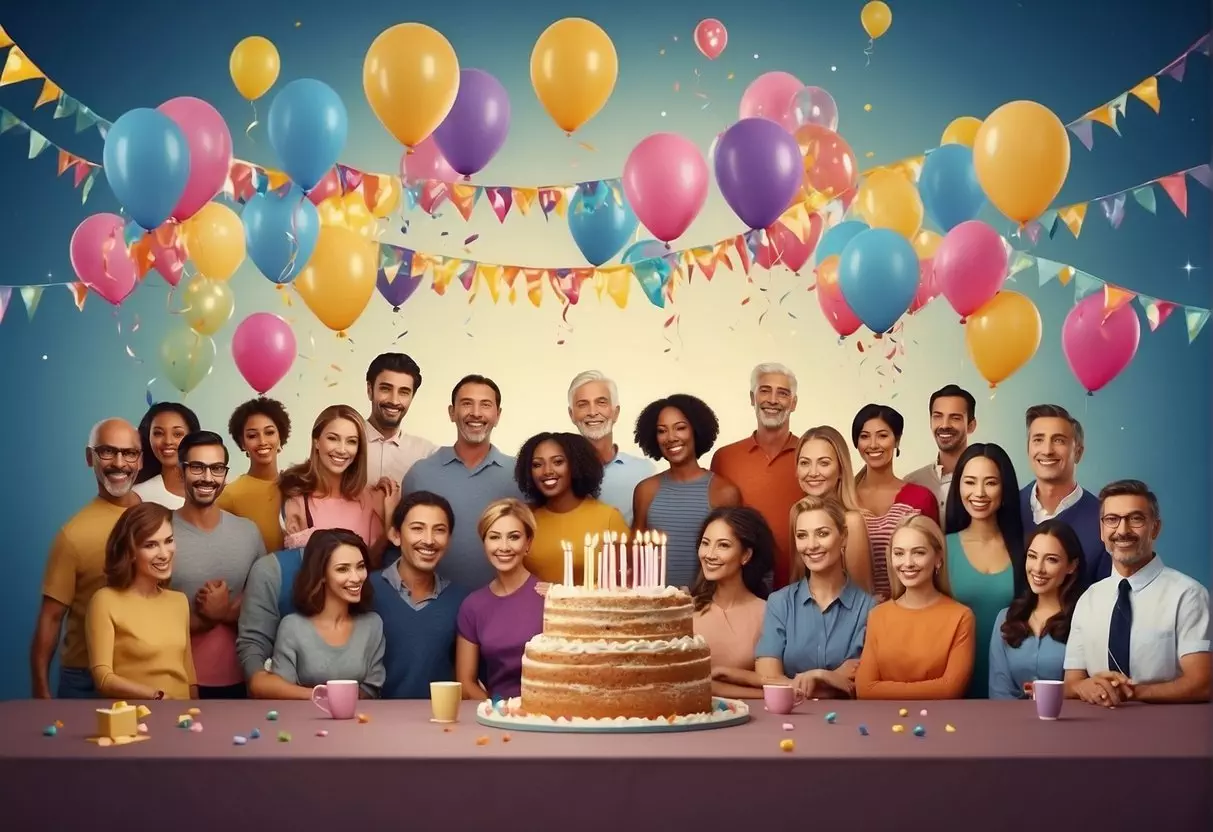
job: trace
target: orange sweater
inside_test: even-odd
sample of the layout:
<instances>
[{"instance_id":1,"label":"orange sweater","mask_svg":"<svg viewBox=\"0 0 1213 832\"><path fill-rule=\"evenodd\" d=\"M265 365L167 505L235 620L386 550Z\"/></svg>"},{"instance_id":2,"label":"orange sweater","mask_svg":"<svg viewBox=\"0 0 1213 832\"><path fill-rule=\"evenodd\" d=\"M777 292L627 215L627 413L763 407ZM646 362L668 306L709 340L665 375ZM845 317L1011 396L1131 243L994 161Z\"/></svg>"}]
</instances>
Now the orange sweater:
<instances>
[{"instance_id":1,"label":"orange sweater","mask_svg":"<svg viewBox=\"0 0 1213 832\"><path fill-rule=\"evenodd\" d=\"M893 601L884 602L873 609L868 616L865 642L855 682L856 698L891 700L901 699L930 700L963 698L973 671L975 652L975 616L969 608L948 597L944 597L924 609L908 609Z\"/></svg>"}]
</instances>

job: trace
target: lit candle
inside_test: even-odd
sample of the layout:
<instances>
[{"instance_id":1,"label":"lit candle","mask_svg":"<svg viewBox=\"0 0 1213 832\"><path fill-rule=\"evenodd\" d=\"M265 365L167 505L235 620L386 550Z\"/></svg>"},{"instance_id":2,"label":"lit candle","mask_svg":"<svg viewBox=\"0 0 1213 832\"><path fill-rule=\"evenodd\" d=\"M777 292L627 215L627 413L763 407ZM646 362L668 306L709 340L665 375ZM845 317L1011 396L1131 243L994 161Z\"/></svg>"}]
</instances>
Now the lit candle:
<instances>
[{"instance_id":1,"label":"lit candle","mask_svg":"<svg viewBox=\"0 0 1213 832\"><path fill-rule=\"evenodd\" d=\"M658 558L660 571L659 578L659 586L665 588L667 581L667 548L668 536L663 533L658 533L660 540L658 548Z\"/></svg>"},{"instance_id":2,"label":"lit candle","mask_svg":"<svg viewBox=\"0 0 1213 832\"><path fill-rule=\"evenodd\" d=\"M620 559L621 563L620 568L621 588L625 590L629 588L628 581L628 542L626 533L620 534Z\"/></svg>"},{"instance_id":3,"label":"lit candle","mask_svg":"<svg viewBox=\"0 0 1213 832\"><path fill-rule=\"evenodd\" d=\"M608 573L609 589L617 589L617 535L613 532L607 532L607 536L609 541L608 558Z\"/></svg>"},{"instance_id":4,"label":"lit candle","mask_svg":"<svg viewBox=\"0 0 1213 832\"><path fill-rule=\"evenodd\" d=\"M655 567L656 562L655 547L655 543L652 533L646 529L644 534L646 561L646 576L645 581L646 585L651 587L656 585L657 579L657 575Z\"/></svg>"},{"instance_id":5,"label":"lit candle","mask_svg":"<svg viewBox=\"0 0 1213 832\"><path fill-rule=\"evenodd\" d=\"M638 534L641 539L641 555L640 557L641 567L640 586L649 586L649 567L650 545L650 536L646 530Z\"/></svg>"},{"instance_id":6,"label":"lit candle","mask_svg":"<svg viewBox=\"0 0 1213 832\"><path fill-rule=\"evenodd\" d=\"M592 543L591 535L587 532L584 539L583 552L583 586L588 589L591 585L593 564L592 551L591 545Z\"/></svg>"}]
</instances>

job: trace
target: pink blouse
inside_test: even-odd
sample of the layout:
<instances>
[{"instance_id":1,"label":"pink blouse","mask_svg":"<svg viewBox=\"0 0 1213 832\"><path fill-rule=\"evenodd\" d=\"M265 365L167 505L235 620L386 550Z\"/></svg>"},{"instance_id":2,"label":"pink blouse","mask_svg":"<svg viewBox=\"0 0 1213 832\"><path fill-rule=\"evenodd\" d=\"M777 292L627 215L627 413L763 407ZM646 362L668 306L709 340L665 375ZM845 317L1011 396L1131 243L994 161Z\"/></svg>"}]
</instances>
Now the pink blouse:
<instances>
[{"instance_id":1,"label":"pink blouse","mask_svg":"<svg viewBox=\"0 0 1213 832\"><path fill-rule=\"evenodd\" d=\"M374 547L384 535L383 521L377 499L369 486L356 501L338 495L319 498L312 496L298 496L290 498L284 503L284 517L287 512L304 514L308 526L297 532L285 534L284 541L285 548L299 548L305 546L312 533L318 529L347 529L357 534L370 547Z\"/></svg>"},{"instance_id":2,"label":"pink blouse","mask_svg":"<svg viewBox=\"0 0 1213 832\"><path fill-rule=\"evenodd\" d=\"M693 615L693 630L708 642L711 653L711 666L748 670L755 669L755 653L765 616L766 602L753 595L725 610L713 603Z\"/></svg>"}]
</instances>

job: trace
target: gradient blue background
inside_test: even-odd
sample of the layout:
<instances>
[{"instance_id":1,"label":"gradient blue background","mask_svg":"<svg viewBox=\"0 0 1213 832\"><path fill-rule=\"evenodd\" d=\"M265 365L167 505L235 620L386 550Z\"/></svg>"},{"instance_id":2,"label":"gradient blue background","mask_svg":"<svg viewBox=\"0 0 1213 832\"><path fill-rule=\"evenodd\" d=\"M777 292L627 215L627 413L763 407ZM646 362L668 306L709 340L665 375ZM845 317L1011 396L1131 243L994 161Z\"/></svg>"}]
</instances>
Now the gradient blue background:
<instances>
[{"instance_id":1,"label":"gradient blue background","mask_svg":"<svg viewBox=\"0 0 1213 832\"><path fill-rule=\"evenodd\" d=\"M617 176L629 149L647 133L675 129L707 148L716 133L734 119L743 86L764 70L784 69L832 91L842 110L842 130L866 166L912 155L936 144L943 126L959 115L983 116L1007 99L1035 98L1069 121L1161 68L1211 27L1208 3L1173 0L1061 4L1035 0L892 2L895 21L866 68L858 17L862 2L545 2L429 4L407 10L398 2L335 3L312 0L202 3L20 4L0 21L31 58L69 93L107 118L182 94L206 98L226 115L235 135L237 156L272 165L264 133L242 134L251 114L227 78L228 53L238 39L254 33L272 38L282 54L283 78L317 76L343 93L353 127L344 162L374 171L396 170L400 151L371 114L360 89L363 54L374 36L394 23L417 19L444 31L466 65L495 73L512 94L513 130L504 150L476 181L488 184L536 185ZM168 326L163 287L155 277L116 314L94 297L80 313L63 287L49 289L32 324L16 294L0 331L0 394L5 396L6 473L0 480L7 596L0 611L0 698L28 696L27 650L46 550L56 530L95 490L82 458L87 428L102 416L140 417L156 343ZM1024 289L1040 306L1046 334L1038 357L994 400L978 397L983 438L1021 449L1023 407L1042 400L1069 406L1087 424L1088 448L1079 476L1091 488L1123 475L1144 478L1158 490L1167 523L1160 549L1170 563L1209 583L1210 333L1189 347L1180 318L1144 337L1134 364L1099 396L1088 400L1071 377L1060 353L1058 332L1073 295L1056 284L1037 289L1034 274ZM1209 193L1190 182L1190 212L1185 221L1160 192L1157 217L1130 203L1122 229L1112 231L1094 206L1078 242L1063 229L1033 251L1134 290L1183 303L1210 307ZM1111 192L1210 160L1209 61L1192 56L1184 83L1161 79L1162 115L1131 99L1121 138L1097 124L1095 151L1076 148L1061 204ZM0 232L0 285L71 280L67 240L86 214L117 208L102 178L85 208L67 180L55 180L53 152L28 163L24 134L0 135L4 209ZM555 18L588 16L609 31L619 53L620 79L607 108L576 137L597 149L580 149L553 126L530 90L528 67L533 40ZM388 241L460 257L459 241L473 232L483 235L472 255L486 260L550 266L581 263L560 224L519 236L516 214L501 226L482 205L470 221L413 215L408 234L390 233ZM916 340L938 343L909 368L928 389L953 379L980 390L973 368L956 369L957 331L939 310ZM0 103L69 150L96 160L103 146L95 130L74 134L70 120L52 122L50 106L30 114L40 83L0 89ZM188 400L211 421L249 394L221 357L215 376ZM678 244L703 244L741 230L714 190L708 209ZM723 19L731 36L725 57L710 65L692 48L691 31L699 18ZM403 343L425 365L455 345L466 353L445 356L452 378L475 362L476 342L457 339L445 344ZM282 307L256 272L238 275L238 315ZM741 337L687 318L682 326L705 328L718 350ZM925 402L904 405L913 431L925 431ZM355 373L341 383L349 402L363 401ZM559 401L565 375L544 395ZM398 332L372 333L386 348ZM692 97L697 67L705 99ZM140 365L125 353L128 344L149 363ZM459 304L459 299L427 297L424 303ZM478 316L522 314L504 307ZM554 321L559 310L549 302L542 313ZM215 340L226 350L231 325ZM737 315L734 298L720 319ZM315 376L294 384L322 386ZM157 384L156 399L173 395Z\"/></svg>"}]
</instances>

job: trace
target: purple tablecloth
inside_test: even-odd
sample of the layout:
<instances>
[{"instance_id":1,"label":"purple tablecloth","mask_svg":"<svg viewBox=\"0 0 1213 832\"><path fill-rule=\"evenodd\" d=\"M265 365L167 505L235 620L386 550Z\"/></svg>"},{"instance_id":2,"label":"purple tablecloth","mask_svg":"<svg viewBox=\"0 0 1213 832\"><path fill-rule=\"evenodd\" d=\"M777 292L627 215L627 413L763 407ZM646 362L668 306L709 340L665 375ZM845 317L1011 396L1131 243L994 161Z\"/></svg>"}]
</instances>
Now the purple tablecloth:
<instances>
[{"instance_id":1,"label":"purple tablecloth","mask_svg":"<svg viewBox=\"0 0 1213 832\"><path fill-rule=\"evenodd\" d=\"M428 702L363 702L370 723L332 721L307 702L150 702L149 741L118 747L100 747L85 740L95 732L95 703L76 701L0 702L0 804L13 829L82 830L336 830L382 820L408 830L444 823L451 832L474 829L632 832L807 827L861 830L1079 828L1188 830L1207 828L1213 770L1209 707L1130 705L1111 711L1068 701L1061 721L1039 722L1032 703L971 701L904 703L911 715L899 718L900 702L809 702L790 717L768 715L759 704L746 726L666 735L574 735L500 731L475 724L473 703L464 703L460 723L447 729L429 722ZM201 708L201 734L175 727L176 717L192 705ZM233 735L246 735L258 727L263 737L236 747ZM57 720L64 724L55 737L43 737L42 729ZM794 752L779 750L783 739L795 741ZM291 742L276 741L280 730L291 733ZM280 713L277 722L265 719L271 707ZM834 725L823 719L828 710L838 713Z\"/></svg>"}]
</instances>

